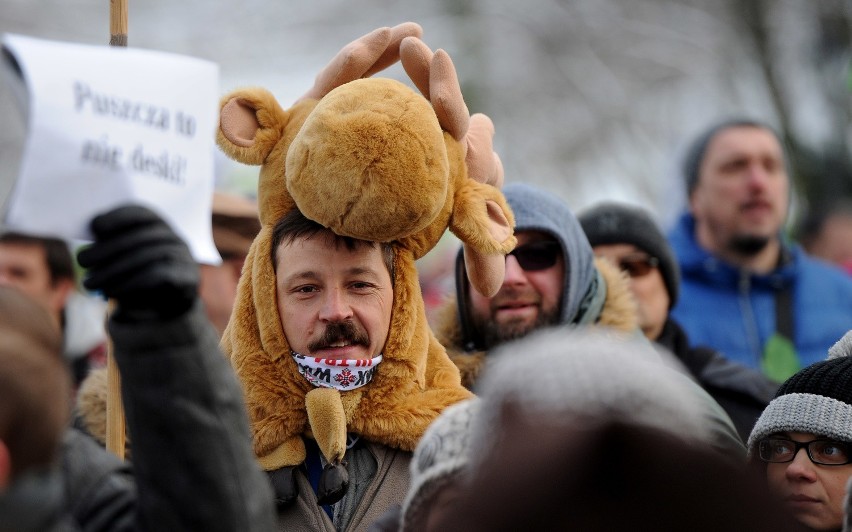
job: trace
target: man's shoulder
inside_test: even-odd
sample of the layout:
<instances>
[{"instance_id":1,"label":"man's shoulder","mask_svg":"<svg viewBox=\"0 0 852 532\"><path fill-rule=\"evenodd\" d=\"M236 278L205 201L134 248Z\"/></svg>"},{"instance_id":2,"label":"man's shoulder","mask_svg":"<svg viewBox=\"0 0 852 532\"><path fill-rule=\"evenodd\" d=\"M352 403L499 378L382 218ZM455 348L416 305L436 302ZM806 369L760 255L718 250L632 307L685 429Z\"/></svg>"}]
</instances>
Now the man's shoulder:
<instances>
[{"instance_id":1,"label":"man's shoulder","mask_svg":"<svg viewBox=\"0 0 852 532\"><path fill-rule=\"evenodd\" d=\"M819 259L809 256L798 247L794 256L797 263L796 272L799 282L803 282L811 286L819 287L820 286L836 290L843 294L852 294L852 276L836 266Z\"/></svg>"}]
</instances>

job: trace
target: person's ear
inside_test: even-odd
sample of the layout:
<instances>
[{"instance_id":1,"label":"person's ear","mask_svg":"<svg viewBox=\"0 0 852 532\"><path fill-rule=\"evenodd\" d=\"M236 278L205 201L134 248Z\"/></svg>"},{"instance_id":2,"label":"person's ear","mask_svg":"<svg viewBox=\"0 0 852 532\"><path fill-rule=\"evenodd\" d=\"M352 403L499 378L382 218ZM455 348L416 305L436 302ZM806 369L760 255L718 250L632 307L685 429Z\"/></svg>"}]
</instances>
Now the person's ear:
<instances>
[{"instance_id":1,"label":"person's ear","mask_svg":"<svg viewBox=\"0 0 852 532\"><path fill-rule=\"evenodd\" d=\"M75 289L75 284L73 280L65 278L56 281L53 286L50 298L51 311L58 313L64 308L71 293L71 291Z\"/></svg>"},{"instance_id":2,"label":"person's ear","mask_svg":"<svg viewBox=\"0 0 852 532\"><path fill-rule=\"evenodd\" d=\"M11 471L11 457L8 448L3 440L0 440L0 494L4 491L10 483Z\"/></svg>"}]
</instances>

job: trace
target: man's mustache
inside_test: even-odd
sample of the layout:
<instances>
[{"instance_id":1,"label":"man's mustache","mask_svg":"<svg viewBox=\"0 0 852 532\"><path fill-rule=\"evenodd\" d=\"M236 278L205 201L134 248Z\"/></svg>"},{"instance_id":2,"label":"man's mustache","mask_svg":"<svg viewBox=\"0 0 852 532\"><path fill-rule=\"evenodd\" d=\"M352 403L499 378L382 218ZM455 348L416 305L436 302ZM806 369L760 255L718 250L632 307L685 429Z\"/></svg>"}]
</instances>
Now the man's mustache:
<instances>
[{"instance_id":1,"label":"man's mustache","mask_svg":"<svg viewBox=\"0 0 852 532\"><path fill-rule=\"evenodd\" d=\"M328 348L333 344L343 341L352 344L365 346L369 345L369 339L366 333L352 321L346 321L329 323L319 338L313 341L308 344L308 350L313 351Z\"/></svg>"}]
</instances>

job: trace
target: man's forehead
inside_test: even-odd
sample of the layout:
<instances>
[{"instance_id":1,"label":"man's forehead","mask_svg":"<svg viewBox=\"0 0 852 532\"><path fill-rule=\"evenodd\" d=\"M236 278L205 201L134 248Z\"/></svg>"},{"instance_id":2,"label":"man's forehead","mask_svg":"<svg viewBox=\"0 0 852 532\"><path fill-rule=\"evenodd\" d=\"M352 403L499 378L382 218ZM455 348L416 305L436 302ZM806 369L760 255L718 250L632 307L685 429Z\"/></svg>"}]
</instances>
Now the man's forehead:
<instances>
[{"instance_id":1,"label":"man's forehead","mask_svg":"<svg viewBox=\"0 0 852 532\"><path fill-rule=\"evenodd\" d=\"M294 260L296 255L302 255L301 264L307 260L309 267L318 266L339 266L351 270L359 269L366 271L375 268L382 267L381 255L379 246L371 242L352 239L345 240L334 235L316 234L314 235L297 237L285 240L281 243L276 251L276 259L279 267L287 268ZM319 264L319 258L314 259L314 254L327 252L336 255L340 261L335 260L333 264Z\"/></svg>"},{"instance_id":2,"label":"man's forehead","mask_svg":"<svg viewBox=\"0 0 852 532\"><path fill-rule=\"evenodd\" d=\"M751 139L756 141L767 147L779 157L783 157L783 151L779 140L772 131L762 127L742 125L726 128L716 133L710 142L705 156L705 160L710 156L722 156L738 152L745 152L746 148L742 143L743 137L747 136Z\"/></svg>"},{"instance_id":3,"label":"man's forehead","mask_svg":"<svg viewBox=\"0 0 852 532\"><path fill-rule=\"evenodd\" d=\"M0 258L4 258L8 259L12 258L29 262L44 262L46 265L46 253L43 247L35 243L19 242L0 242Z\"/></svg>"},{"instance_id":4,"label":"man's forehead","mask_svg":"<svg viewBox=\"0 0 852 532\"><path fill-rule=\"evenodd\" d=\"M557 239L551 234L547 232L538 230L516 230L514 233L518 241L518 246L527 243L543 241L557 241Z\"/></svg>"}]
</instances>

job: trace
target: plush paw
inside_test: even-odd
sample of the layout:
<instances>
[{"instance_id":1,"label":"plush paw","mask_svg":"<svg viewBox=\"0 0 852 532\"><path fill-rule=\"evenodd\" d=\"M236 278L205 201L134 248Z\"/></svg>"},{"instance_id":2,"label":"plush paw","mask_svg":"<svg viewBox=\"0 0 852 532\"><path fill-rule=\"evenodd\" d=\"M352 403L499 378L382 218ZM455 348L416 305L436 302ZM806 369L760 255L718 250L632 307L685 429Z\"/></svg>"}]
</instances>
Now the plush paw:
<instances>
[{"instance_id":1,"label":"plush paw","mask_svg":"<svg viewBox=\"0 0 852 532\"><path fill-rule=\"evenodd\" d=\"M335 463L329 463L324 467L320 477L317 492L317 501L319 505L328 505L333 504L340 500L346 493L349 483L349 475L346 466L346 462Z\"/></svg>"},{"instance_id":2,"label":"plush paw","mask_svg":"<svg viewBox=\"0 0 852 532\"><path fill-rule=\"evenodd\" d=\"M293 503L297 499L298 491L295 475L296 466L286 466L281 468L267 472L274 491L275 502L279 509L286 507Z\"/></svg>"}]
</instances>

